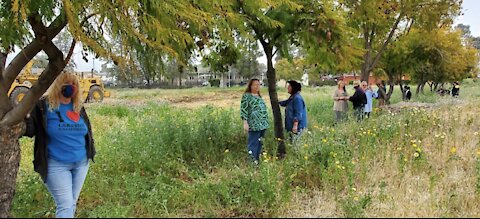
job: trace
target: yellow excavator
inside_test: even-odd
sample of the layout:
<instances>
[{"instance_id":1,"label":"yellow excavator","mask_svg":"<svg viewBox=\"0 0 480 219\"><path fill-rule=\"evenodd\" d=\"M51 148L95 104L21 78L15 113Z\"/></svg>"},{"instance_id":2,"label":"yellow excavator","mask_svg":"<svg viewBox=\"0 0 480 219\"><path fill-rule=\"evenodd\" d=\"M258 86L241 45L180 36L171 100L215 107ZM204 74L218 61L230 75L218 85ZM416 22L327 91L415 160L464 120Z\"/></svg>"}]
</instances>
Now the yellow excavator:
<instances>
[{"instance_id":1,"label":"yellow excavator","mask_svg":"<svg viewBox=\"0 0 480 219\"><path fill-rule=\"evenodd\" d=\"M12 103L16 105L21 102L21 101L29 90L38 80L39 75L32 74L32 67L35 61L31 60L24 68L23 70L13 83L10 89L8 94ZM97 77L85 77L77 75L85 98L85 102L102 102L105 97L110 97L110 92L106 91L103 83L101 79Z\"/></svg>"}]
</instances>

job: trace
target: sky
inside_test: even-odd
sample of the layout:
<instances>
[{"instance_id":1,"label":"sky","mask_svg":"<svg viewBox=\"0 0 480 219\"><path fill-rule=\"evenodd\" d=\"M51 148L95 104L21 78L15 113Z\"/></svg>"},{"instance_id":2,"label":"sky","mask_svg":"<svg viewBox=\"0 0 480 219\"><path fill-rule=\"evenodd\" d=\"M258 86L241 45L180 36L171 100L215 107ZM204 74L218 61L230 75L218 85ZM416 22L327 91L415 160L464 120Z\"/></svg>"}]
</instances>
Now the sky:
<instances>
[{"instance_id":1,"label":"sky","mask_svg":"<svg viewBox=\"0 0 480 219\"><path fill-rule=\"evenodd\" d=\"M461 24L469 25L473 36L480 37L480 0L463 0L462 10L464 14L463 16L459 16L456 20L454 25ZM89 62L85 62L82 58L81 51L81 46L77 45L73 58L77 66L76 71L83 72L89 72L93 69L98 72L101 71L101 65L106 62L94 58L94 55L88 56ZM258 62L266 64L266 56L258 57ZM12 59L14 55L10 55L9 58ZM9 62L9 60L6 61Z\"/></svg>"},{"instance_id":2,"label":"sky","mask_svg":"<svg viewBox=\"0 0 480 219\"><path fill-rule=\"evenodd\" d=\"M460 23L467 25L469 25L473 36L476 37L480 37L480 0L463 0L463 6L462 4L464 16L460 16L456 19L455 24L456 25Z\"/></svg>"}]
</instances>

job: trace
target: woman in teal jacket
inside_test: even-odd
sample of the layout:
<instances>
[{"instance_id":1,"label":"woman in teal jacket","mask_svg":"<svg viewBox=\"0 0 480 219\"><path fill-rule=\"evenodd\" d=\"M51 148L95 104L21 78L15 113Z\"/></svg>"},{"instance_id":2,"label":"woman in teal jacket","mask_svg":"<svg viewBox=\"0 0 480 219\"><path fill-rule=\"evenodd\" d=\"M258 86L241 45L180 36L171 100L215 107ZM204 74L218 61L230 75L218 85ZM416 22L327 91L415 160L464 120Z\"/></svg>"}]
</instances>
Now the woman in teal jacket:
<instances>
[{"instance_id":1,"label":"woman in teal jacket","mask_svg":"<svg viewBox=\"0 0 480 219\"><path fill-rule=\"evenodd\" d=\"M244 122L244 128L248 133L248 152L250 156L254 161L255 164L258 164L259 159L262 148L262 138L264 137L266 129L269 127L268 114L265 102L260 94L260 81L257 79L252 79L248 84L247 88L242 98L241 103L241 117Z\"/></svg>"}]
</instances>

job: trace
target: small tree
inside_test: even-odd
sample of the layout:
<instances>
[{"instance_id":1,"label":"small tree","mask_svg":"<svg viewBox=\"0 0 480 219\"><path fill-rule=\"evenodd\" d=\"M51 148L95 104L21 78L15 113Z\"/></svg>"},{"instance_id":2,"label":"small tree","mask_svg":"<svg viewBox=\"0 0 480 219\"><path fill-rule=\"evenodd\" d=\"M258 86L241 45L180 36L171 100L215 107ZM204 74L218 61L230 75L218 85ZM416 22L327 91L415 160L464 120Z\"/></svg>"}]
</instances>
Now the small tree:
<instances>
[{"instance_id":1,"label":"small tree","mask_svg":"<svg viewBox=\"0 0 480 219\"><path fill-rule=\"evenodd\" d=\"M195 43L194 37L200 34L199 30L209 26L213 20L212 15L216 14L221 5L215 4L209 1L188 1L165 0L160 5L157 1L149 0L139 2L135 1L83 0L68 0L28 1L0 1L0 167L0 180L2 184L0 191L0 218L8 218L15 190L16 179L20 158L20 151L18 139L22 134L25 126L23 122L26 116L33 108L35 104L65 67L73 52L73 45L66 56L53 42L54 38L66 27L76 41L80 42L90 50L100 57L109 57L116 63L121 65L128 63L126 59L115 54L113 49L119 46L112 43L110 39L118 39L120 46L124 51L128 51L134 43L142 42L147 46L160 50L180 60L186 60L184 53L188 47ZM14 106L10 103L8 92L13 82L25 65L42 50L47 54L49 63L37 81L19 104ZM22 49L7 67L6 65L7 56L17 47Z\"/></svg>"}]
</instances>

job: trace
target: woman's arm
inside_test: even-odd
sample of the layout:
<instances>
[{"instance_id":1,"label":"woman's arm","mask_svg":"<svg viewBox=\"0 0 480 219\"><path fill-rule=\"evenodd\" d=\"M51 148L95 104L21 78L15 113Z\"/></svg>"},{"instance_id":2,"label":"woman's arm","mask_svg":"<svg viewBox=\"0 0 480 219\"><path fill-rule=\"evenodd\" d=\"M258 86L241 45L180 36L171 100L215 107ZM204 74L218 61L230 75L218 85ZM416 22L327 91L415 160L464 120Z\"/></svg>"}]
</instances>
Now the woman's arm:
<instances>
[{"instance_id":1,"label":"woman's arm","mask_svg":"<svg viewBox=\"0 0 480 219\"><path fill-rule=\"evenodd\" d=\"M38 106L39 105L35 106L33 110L28 114L26 120L25 118L26 126L26 131L24 135L24 136L29 137L31 138L36 136L37 132L38 118L39 110Z\"/></svg>"},{"instance_id":2,"label":"woman's arm","mask_svg":"<svg viewBox=\"0 0 480 219\"><path fill-rule=\"evenodd\" d=\"M336 90L333 96L334 101L336 101L340 100L339 94L337 90Z\"/></svg>"},{"instance_id":3,"label":"woman's arm","mask_svg":"<svg viewBox=\"0 0 480 219\"><path fill-rule=\"evenodd\" d=\"M243 95L241 102L240 111L242 120L246 121L248 119L249 111L249 103L248 105L249 100L248 96L246 95L247 94Z\"/></svg>"}]
</instances>

